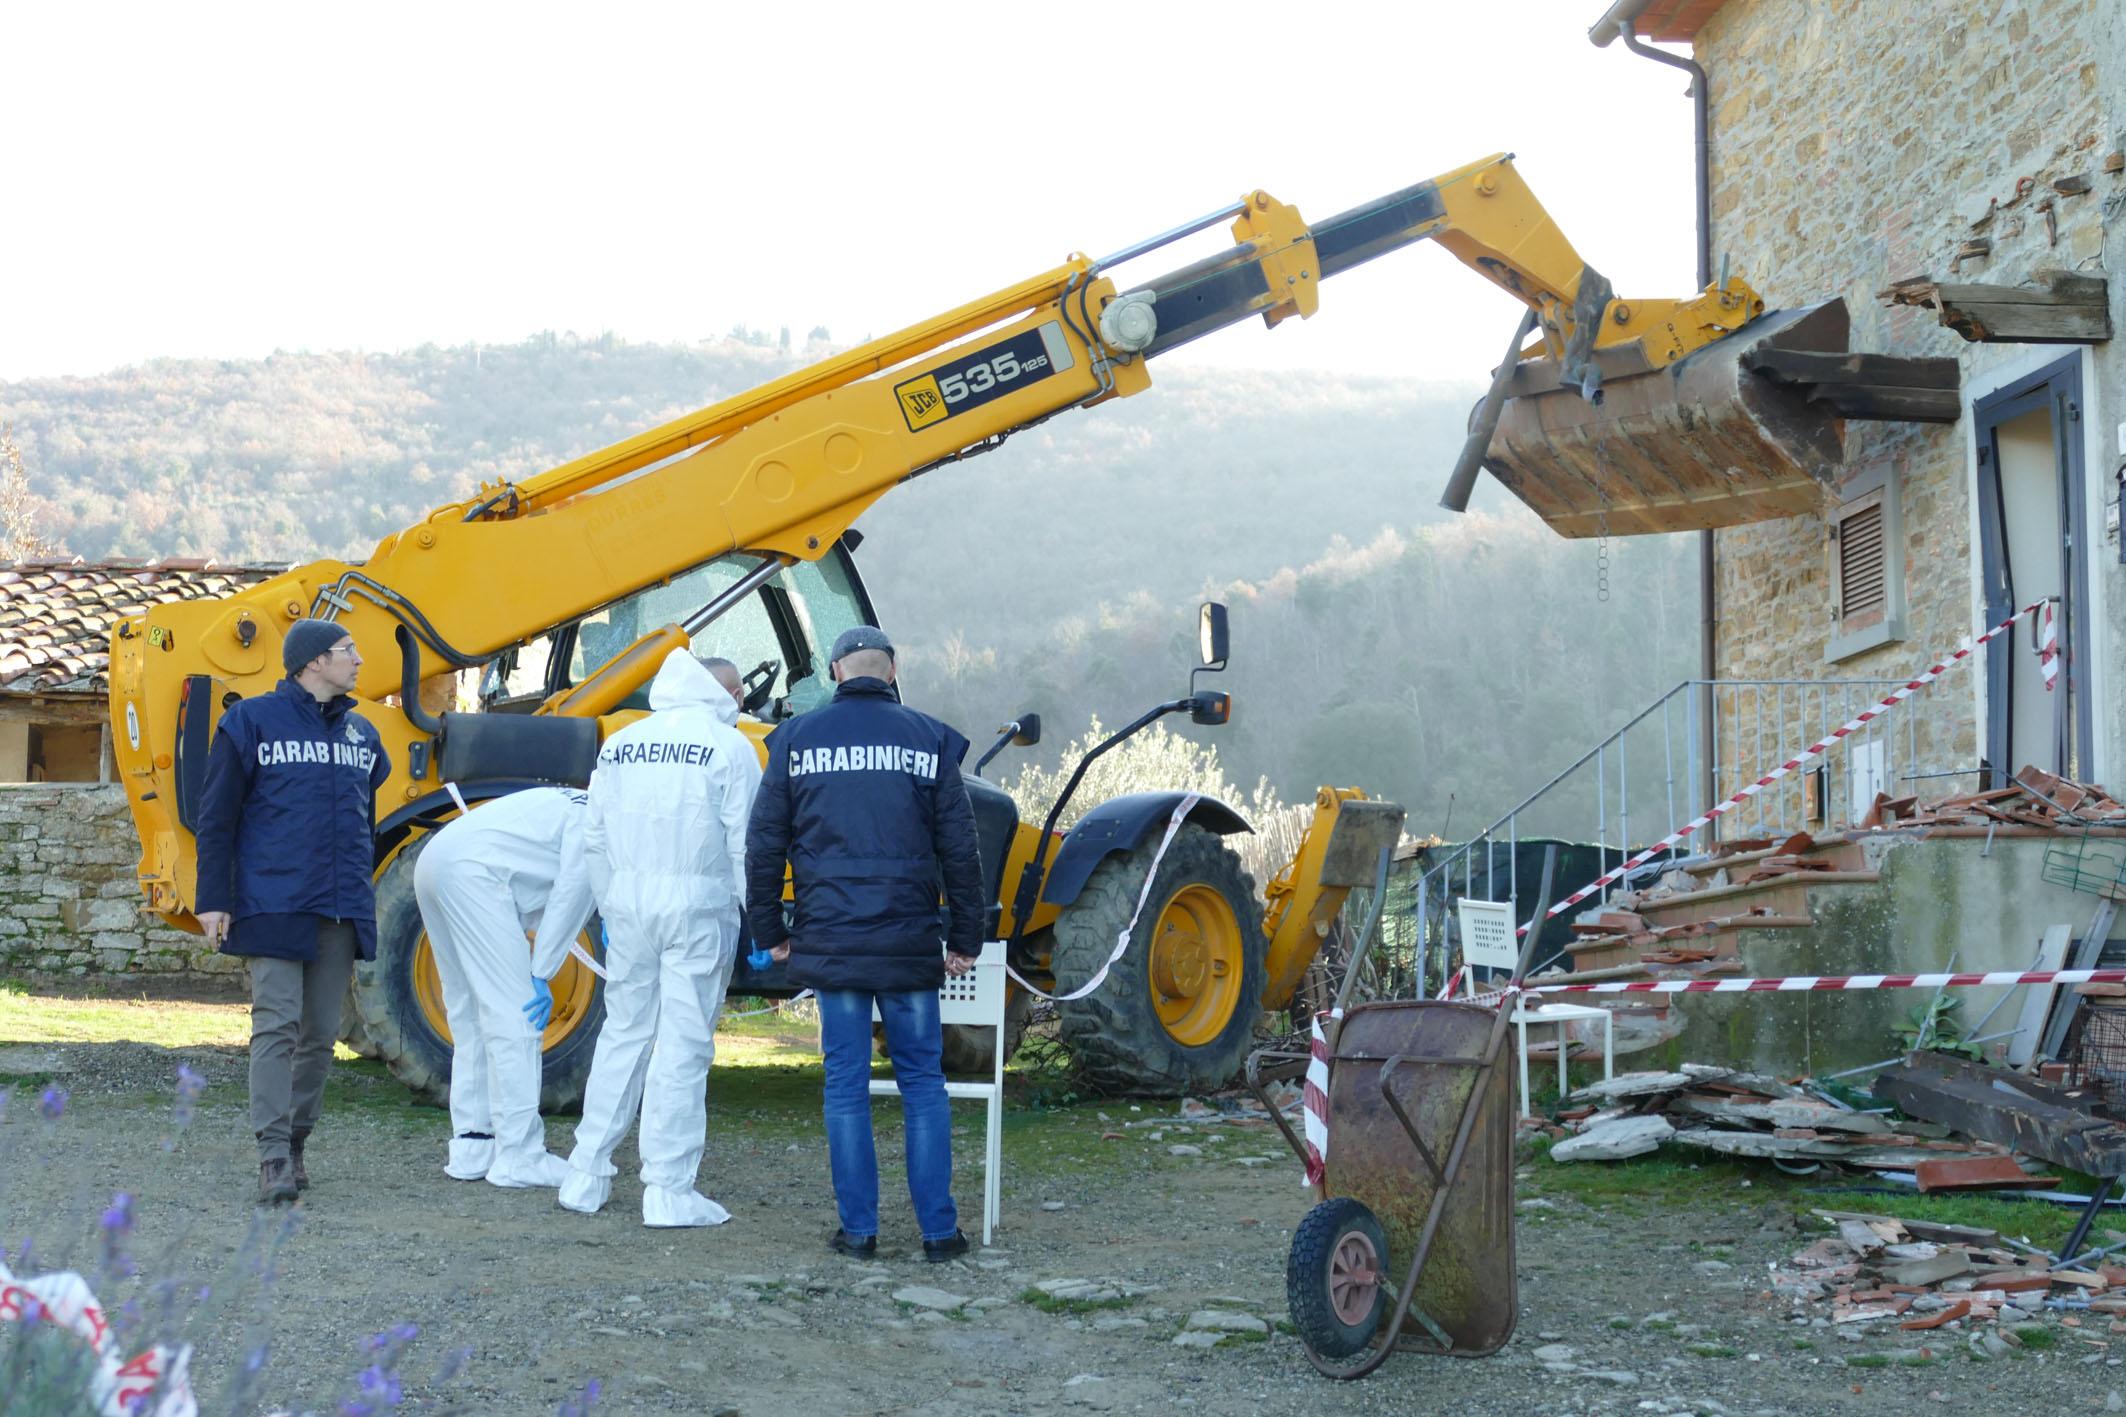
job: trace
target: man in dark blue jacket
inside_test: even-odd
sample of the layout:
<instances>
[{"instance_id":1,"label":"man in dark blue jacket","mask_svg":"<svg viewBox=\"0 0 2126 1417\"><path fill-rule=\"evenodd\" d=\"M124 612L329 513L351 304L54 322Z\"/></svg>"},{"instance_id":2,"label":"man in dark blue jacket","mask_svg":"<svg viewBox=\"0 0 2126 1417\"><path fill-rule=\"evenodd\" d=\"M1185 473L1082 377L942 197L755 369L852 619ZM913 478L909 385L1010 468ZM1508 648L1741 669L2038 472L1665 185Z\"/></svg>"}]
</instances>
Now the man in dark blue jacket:
<instances>
[{"instance_id":1,"label":"man in dark blue jacket","mask_svg":"<svg viewBox=\"0 0 2126 1417\"><path fill-rule=\"evenodd\" d=\"M969 742L949 726L897 702L894 651L883 631L865 625L843 633L833 647L829 669L838 686L833 702L780 726L766 740L767 761L747 836L748 917L755 943L790 962L792 978L815 989L819 1000L825 1070L823 1108L840 1228L829 1244L844 1255L871 1256L876 1250L878 1185L869 1096L872 1009L876 1002L903 1101L907 1178L928 1261L943 1262L969 1249L952 1201L949 1104L943 1083L938 995L945 973L964 974L980 951L985 910L975 825L959 766ZM787 862L795 893L795 929L784 926L781 891Z\"/></svg>"},{"instance_id":2,"label":"man in dark blue jacket","mask_svg":"<svg viewBox=\"0 0 2126 1417\"><path fill-rule=\"evenodd\" d=\"M195 829L198 866L195 914L207 938L226 952L248 958L252 995L250 1110L260 1156L259 1200L265 1205L290 1201L309 1184L303 1149L317 1118L354 959L374 959L374 795L391 768L376 728L351 710L362 659L346 628L322 619L292 624L282 643L285 677L273 692L236 703L223 715L214 738Z\"/></svg>"}]
</instances>

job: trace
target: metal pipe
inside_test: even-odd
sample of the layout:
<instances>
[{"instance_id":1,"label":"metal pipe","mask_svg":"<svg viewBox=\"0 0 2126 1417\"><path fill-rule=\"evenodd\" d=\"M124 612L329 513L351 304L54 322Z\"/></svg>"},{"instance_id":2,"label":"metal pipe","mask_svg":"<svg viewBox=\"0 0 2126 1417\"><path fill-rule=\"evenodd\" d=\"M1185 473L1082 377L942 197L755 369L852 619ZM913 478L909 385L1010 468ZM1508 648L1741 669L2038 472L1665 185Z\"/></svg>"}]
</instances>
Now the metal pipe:
<instances>
[{"instance_id":1,"label":"metal pipe","mask_svg":"<svg viewBox=\"0 0 2126 1417\"><path fill-rule=\"evenodd\" d=\"M1702 290L1713 283L1709 131L1709 80L1705 70L1694 60L1646 45L1637 37L1636 24L1646 0L1618 0L1589 33L1595 44L1605 47L1611 38L1618 38L1632 54L1688 73L1693 104L1694 163L1698 285ZM1701 603L1700 648L1701 672L1707 680L1717 677L1719 613L1716 572L1716 531L1706 528L1699 536L1699 572ZM1715 800L1718 782L1708 776L1703 793L1708 804Z\"/></svg>"},{"instance_id":2,"label":"metal pipe","mask_svg":"<svg viewBox=\"0 0 2126 1417\"><path fill-rule=\"evenodd\" d=\"M1096 261L1087 276L1172 243L1242 214L1248 210L1248 203L1240 200L1201 217L1125 247Z\"/></svg>"},{"instance_id":3,"label":"metal pipe","mask_svg":"<svg viewBox=\"0 0 2126 1417\"><path fill-rule=\"evenodd\" d=\"M1465 511L1485 455L1500 418L1507 386L1520 366L1521 350L1538 321L1537 310L1531 306L1524 313L1504 358L1495 371L1491 385L1474 412L1465 440L1440 501L1442 508L1458 513Z\"/></svg>"}]
</instances>

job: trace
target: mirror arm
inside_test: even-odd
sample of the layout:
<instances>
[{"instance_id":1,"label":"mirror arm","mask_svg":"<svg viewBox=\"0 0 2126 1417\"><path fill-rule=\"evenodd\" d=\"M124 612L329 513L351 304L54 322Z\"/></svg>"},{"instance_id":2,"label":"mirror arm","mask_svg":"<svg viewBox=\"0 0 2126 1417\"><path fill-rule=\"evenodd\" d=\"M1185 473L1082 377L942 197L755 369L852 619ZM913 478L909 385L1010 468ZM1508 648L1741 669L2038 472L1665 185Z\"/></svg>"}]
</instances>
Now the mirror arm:
<instances>
[{"instance_id":1,"label":"mirror arm","mask_svg":"<svg viewBox=\"0 0 2126 1417\"><path fill-rule=\"evenodd\" d=\"M1193 706L1193 697L1160 703L1107 738L1082 758L1049 812L1043 826L1034 856L1022 873L1015 895L1013 907L1013 931L1009 947L1015 951L1024 936L1026 925L1036 903L1048 850L1057 821L1093 762L1108 751L1166 714L1188 710Z\"/></svg>"},{"instance_id":2,"label":"mirror arm","mask_svg":"<svg viewBox=\"0 0 2126 1417\"><path fill-rule=\"evenodd\" d=\"M994 759L1019 733L1021 726L1017 719L1003 726L997 739L988 750L981 755L971 771L973 776L980 778L986 765Z\"/></svg>"}]
</instances>

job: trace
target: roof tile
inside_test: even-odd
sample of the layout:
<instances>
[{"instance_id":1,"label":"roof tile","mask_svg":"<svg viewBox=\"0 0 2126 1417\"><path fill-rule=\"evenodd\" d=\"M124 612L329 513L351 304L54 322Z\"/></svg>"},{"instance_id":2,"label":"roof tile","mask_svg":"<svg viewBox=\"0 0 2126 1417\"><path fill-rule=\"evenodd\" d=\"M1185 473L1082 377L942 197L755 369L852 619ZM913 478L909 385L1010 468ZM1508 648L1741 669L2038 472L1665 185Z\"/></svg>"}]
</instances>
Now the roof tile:
<instances>
[{"instance_id":1,"label":"roof tile","mask_svg":"<svg viewBox=\"0 0 2126 1417\"><path fill-rule=\"evenodd\" d=\"M278 575L287 567L222 565L204 558L172 558L144 565L136 559L95 564L69 559L0 563L0 693L69 693L100 696L108 687L108 639L113 623L155 605L219 597Z\"/></svg>"}]
</instances>

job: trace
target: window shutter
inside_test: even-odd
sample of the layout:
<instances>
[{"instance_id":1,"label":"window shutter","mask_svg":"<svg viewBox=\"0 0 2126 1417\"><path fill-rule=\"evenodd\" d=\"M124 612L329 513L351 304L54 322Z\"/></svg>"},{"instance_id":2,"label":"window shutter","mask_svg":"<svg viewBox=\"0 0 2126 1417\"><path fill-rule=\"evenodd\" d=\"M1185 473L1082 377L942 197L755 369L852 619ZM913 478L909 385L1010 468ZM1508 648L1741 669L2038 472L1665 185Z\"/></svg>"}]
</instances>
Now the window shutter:
<instances>
[{"instance_id":1,"label":"window shutter","mask_svg":"<svg viewBox=\"0 0 2126 1417\"><path fill-rule=\"evenodd\" d=\"M1849 632L1881 623L1888 606L1887 554L1884 509L1878 499L1856 508L1840 519L1837 551L1841 630Z\"/></svg>"},{"instance_id":2,"label":"window shutter","mask_svg":"<svg viewBox=\"0 0 2126 1417\"><path fill-rule=\"evenodd\" d=\"M1860 471L1849 485L1849 498L1828 512L1831 631L1825 661L1833 663L1906 636L1905 574L1899 481L1892 467L1885 465Z\"/></svg>"}]
</instances>

